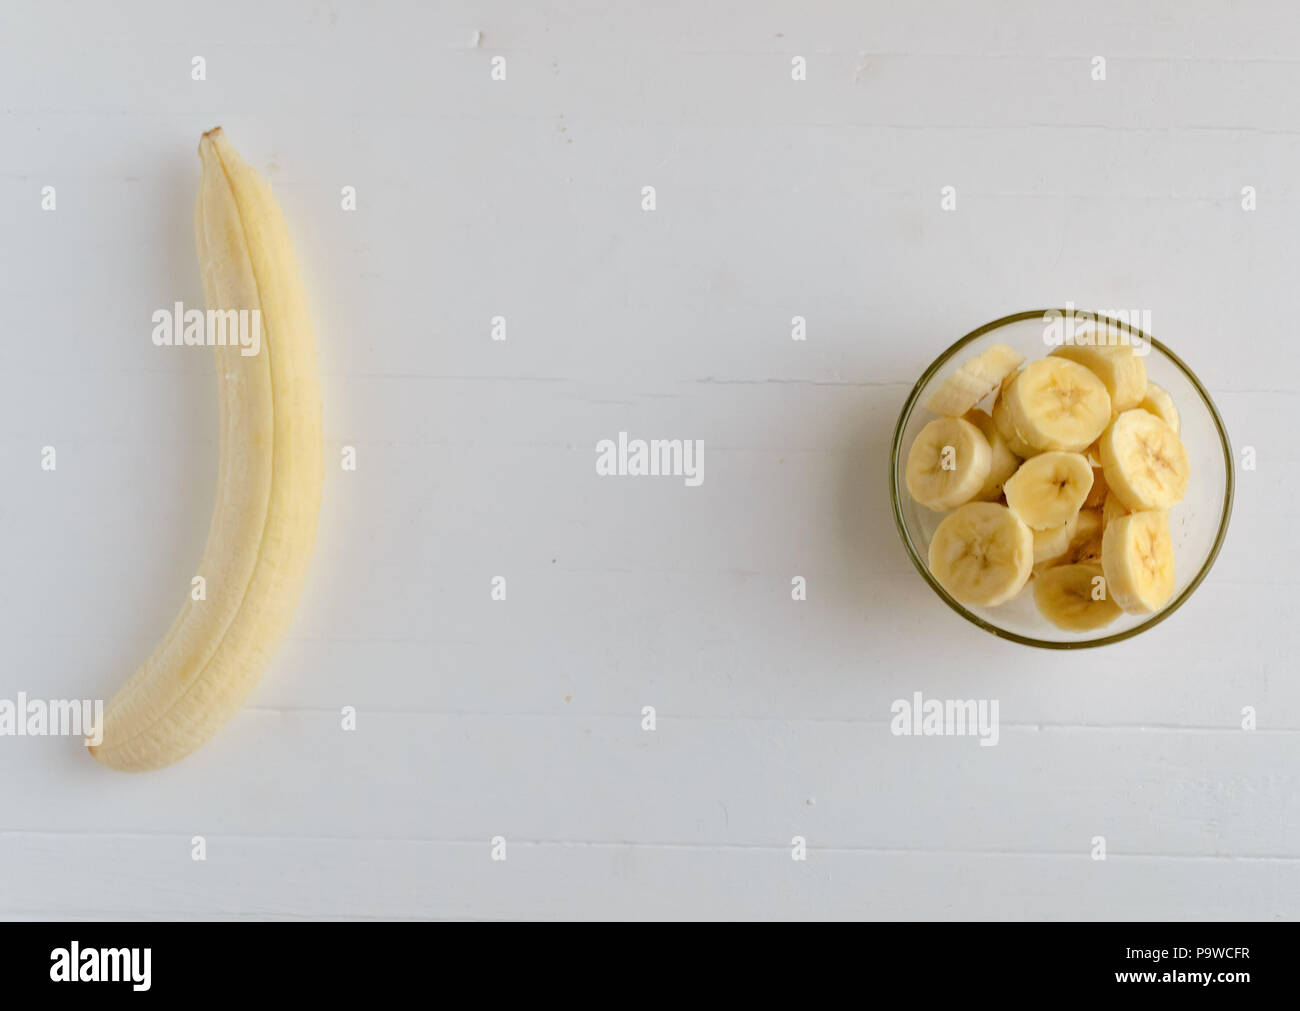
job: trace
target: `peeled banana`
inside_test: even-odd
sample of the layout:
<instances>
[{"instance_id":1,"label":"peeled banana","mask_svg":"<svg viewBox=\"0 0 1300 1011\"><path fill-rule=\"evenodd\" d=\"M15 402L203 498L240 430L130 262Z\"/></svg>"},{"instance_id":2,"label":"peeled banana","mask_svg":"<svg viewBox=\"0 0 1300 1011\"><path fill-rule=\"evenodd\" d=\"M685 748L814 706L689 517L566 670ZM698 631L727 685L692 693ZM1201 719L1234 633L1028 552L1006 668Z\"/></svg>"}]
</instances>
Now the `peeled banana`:
<instances>
[{"instance_id":1,"label":"peeled banana","mask_svg":"<svg viewBox=\"0 0 1300 1011\"><path fill-rule=\"evenodd\" d=\"M209 309L260 311L263 338L261 353L249 356L237 345L215 347L221 424L218 490L207 542L197 573L206 581L204 600L187 599L162 642L105 708L101 743L89 749L98 762L117 769L135 771L161 768L194 751L235 714L258 681L293 616L314 544L322 485L321 409L313 334L289 233L270 189L240 157L219 127L200 140L201 177L195 212L196 249Z\"/></svg>"}]
</instances>

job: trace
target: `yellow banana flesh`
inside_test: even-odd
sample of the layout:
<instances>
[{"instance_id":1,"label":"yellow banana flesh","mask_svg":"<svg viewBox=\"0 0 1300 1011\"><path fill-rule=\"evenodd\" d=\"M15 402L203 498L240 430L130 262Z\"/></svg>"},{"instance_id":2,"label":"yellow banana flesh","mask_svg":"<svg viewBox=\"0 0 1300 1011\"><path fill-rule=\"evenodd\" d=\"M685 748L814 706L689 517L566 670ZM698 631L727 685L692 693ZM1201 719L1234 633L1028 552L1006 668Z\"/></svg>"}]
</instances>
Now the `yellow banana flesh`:
<instances>
[{"instance_id":1,"label":"yellow banana flesh","mask_svg":"<svg viewBox=\"0 0 1300 1011\"><path fill-rule=\"evenodd\" d=\"M237 712L262 676L296 609L315 539L323 472L320 400L314 339L294 253L283 217L268 185L240 158L219 127L203 135L199 147L202 171L195 211L196 248L209 309L260 311L261 349L249 356L238 343L215 347L220 415L220 460L216 503L198 575L205 579L205 600L187 600L162 642L105 708L101 742L89 749L99 762L128 772L161 768L195 751Z\"/></svg>"}]
</instances>

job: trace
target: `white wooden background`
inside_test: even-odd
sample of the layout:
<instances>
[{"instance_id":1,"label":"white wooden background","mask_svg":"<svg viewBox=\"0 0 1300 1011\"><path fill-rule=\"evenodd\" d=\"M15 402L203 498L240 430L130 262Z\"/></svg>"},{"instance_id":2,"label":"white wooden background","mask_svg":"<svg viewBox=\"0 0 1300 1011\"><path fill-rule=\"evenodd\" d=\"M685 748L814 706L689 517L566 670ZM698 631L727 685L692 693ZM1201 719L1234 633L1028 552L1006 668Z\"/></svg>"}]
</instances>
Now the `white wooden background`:
<instances>
[{"instance_id":1,"label":"white wooden background","mask_svg":"<svg viewBox=\"0 0 1300 1011\"><path fill-rule=\"evenodd\" d=\"M167 627L201 553L215 482L216 396L207 352L154 348L149 314L177 299L201 303L191 224L199 132L219 123L280 194L311 289L326 394L327 480L317 557L291 639L245 713L195 757L156 775L111 774L68 739L0 738L0 915L7 917L913 917L934 918L1293 917L1300 913L1300 681L1297 677L1297 340L1292 309L1300 218L1300 13L1285 3L630 3L70 3L11 0L0 7L0 459L4 562L0 590L0 698L110 696ZM1069 299L1082 306L1151 308L1154 329L1207 380L1237 446L1255 446L1259 469L1240 473L1232 531L1212 576L1175 617L1129 644L1065 656L1002 643L953 616L911 569L887 511L887 446L900 404L922 368L954 338L997 315ZM889 703L914 693L1000 700L1002 743L891 737ZM596 477L594 445L618 433L706 440L705 483ZM507 316L508 341L489 340L491 316ZM338 468L341 446L358 447L357 472ZM57 472L39 469L43 445L58 447ZM808 318L807 342L790 340L791 316ZM360 711L355 733L338 729L344 705ZM1242 706L1257 707L1258 730L1239 730ZM807 602L790 600L792 576L808 578ZM57 211L40 210L43 185L57 186ZM806 863L790 859L793 836L809 840ZM791 81L791 57L807 58L807 81ZM495 575L508 578L508 600L489 599ZM657 707L658 730L640 730L644 705ZM641 211L643 185L656 186L657 211ZM490 80L491 57L506 57L507 80ZM941 187L956 187L957 210L940 210ZM339 209L345 185L357 187L357 211ZM206 837L208 860L190 860L193 836ZM507 861L489 859L495 835L507 838Z\"/></svg>"}]
</instances>

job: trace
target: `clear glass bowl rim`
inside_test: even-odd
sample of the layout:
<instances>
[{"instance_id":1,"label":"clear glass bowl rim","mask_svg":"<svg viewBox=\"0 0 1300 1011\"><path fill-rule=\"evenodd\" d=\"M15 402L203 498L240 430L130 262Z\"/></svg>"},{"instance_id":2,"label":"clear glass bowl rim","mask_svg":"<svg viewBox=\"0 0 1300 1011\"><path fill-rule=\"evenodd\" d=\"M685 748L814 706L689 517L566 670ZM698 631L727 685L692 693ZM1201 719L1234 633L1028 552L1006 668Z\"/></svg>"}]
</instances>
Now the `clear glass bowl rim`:
<instances>
[{"instance_id":1,"label":"clear glass bowl rim","mask_svg":"<svg viewBox=\"0 0 1300 1011\"><path fill-rule=\"evenodd\" d=\"M989 332L1011 324L1033 319L1044 319L1052 311L1066 318L1086 311L1074 308L1027 310L998 318L971 331L948 347L925 371L913 387L900 412L891 447L889 481L894 521L900 537L914 566L939 597L965 619L1000 638L1026 645L1050 649L1077 649L1098 647L1123 641L1153 627L1170 616L1187 600L1208 574L1218 555L1227 533L1235 491L1235 478L1231 445L1224 423L1211 396L1191 369L1165 345L1136 327L1097 313L1091 313L1093 318L1145 339L1179 369L1196 390L1208 409L1218 434L1224 456L1225 492L1222 513L1213 545L1199 571L1174 601L1141 623L1121 632L1089 640L1055 641L1026 636L1004 629L971 612L947 593L929 571L928 562L911 539L903 514L898 475L905 429L924 389L933 377L964 347Z\"/></svg>"}]
</instances>

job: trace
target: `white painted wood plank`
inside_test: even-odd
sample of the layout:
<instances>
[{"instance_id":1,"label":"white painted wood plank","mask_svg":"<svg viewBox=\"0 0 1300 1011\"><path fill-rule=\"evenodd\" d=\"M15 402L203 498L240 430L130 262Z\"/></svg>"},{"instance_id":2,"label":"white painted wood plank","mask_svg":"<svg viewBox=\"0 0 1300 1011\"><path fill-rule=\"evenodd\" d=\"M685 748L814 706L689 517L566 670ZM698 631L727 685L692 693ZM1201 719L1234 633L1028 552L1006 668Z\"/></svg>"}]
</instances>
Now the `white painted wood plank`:
<instances>
[{"instance_id":1,"label":"white painted wood plank","mask_svg":"<svg viewBox=\"0 0 1300 1011\"><path fill-rule=\"evenodd\" d=\"M125 908L133 918L333 918L564 919L590 917L621 919L723 918L932 919L1236 919L1244 906L1263 919L1291 918L1295 909L1286 899L1300 887L1300 871L1294 861L1109 857L1104 863L1081 856L903 853L810 848L806 863L793 862L786 847L711 849L643 845L582 846L508 842L505 862L493 862L487 841L441 844L368 840L263 840L209 836L207 862L190 861L190 838L176 836L0 836L0 918L119 917Z\"/></svg>"},{"instance_id":2,"label":"white painted wood plank","mask_svg":"<svg viewBox=\"0 0 1300 1011\"><path fill-rule=\"evenodd\" d=\"M358 731L344 734L337 713L245 712L226 733L185 764L148 777L97 776L70 740L12 738L0 758L8 799L3 828L10 831L219 834L466 841L504 837L571 843L645 842L675 845L781 845L798 833L830 846L1051 854L1086 853L1094 835L1106 836L1110 851L1137 855L1286 857L1293 855L1296 809L1295 734L1003 728L997 747L980 747L976 739L892 736L885 708L875 723L779 719L739 721L677 715L677 696L643 675L639 689L629 684L624 718L358 713ZM657 706L658 730L640 730L641 704ZM906 687L943 698L947 685L912 679ZM44 801L52 777L61 783L59 808ZM1002 701L1002 718L1015 719L1014 701Z\"/></svg>"}]
</instances>

